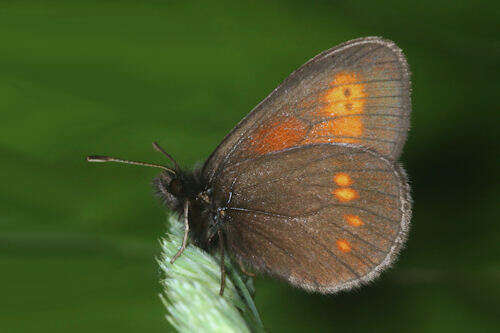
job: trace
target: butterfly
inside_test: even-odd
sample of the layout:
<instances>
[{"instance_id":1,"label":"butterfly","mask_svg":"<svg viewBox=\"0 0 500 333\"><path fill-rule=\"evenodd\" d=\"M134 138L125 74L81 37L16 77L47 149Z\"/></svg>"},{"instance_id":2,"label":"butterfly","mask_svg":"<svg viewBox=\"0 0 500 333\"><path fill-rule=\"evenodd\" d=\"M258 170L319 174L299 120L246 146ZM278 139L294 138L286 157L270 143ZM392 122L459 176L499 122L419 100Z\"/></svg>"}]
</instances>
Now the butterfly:
<instances>
[{"instance_id":1,"label":"butterfly","mask_svg":"<svg viewBox=\"0 0 500 333\"><path fill-rule=\"evenodd\" d=\"M190 242L210 252L221 251L221 296L225 287L224 252L228 253L244 267L282 279L293 285L313 292L332 293L357 287L372 280L393 263L406 241L411 217L410 190L405 172L398 162L409 128L411 106L410 99L410 75L407 62L401 50L391 41L376 37L367 37L349 41L320 53L295 71L250 112L223 140L200 169L193 171L182 170L173 158L157 144L152 144L172 162L172 167L125 160L104 156L89 156L87 160L93 162L113 161L157 167L164 169L154 181L154 186L165 205L183 217L185 228L182 246L172 260L173 264Z\"/></svg>"}]
</instances>

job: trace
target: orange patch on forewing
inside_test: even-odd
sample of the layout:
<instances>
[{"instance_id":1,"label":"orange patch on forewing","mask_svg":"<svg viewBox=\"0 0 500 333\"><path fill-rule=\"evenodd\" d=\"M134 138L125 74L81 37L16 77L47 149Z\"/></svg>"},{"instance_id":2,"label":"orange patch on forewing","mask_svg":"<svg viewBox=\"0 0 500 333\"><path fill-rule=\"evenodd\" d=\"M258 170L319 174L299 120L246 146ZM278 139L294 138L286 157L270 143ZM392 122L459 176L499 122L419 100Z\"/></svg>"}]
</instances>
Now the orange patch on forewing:
<instances>
[{"instance_id":1,"label":"orange patch on forewing","mask_svg":"<svg viewBox=\"0 0 500 333\"><path fill-rule=\"evenodd\" d=\"M359 196L357 192L353 189L349 188L338 188L333 191L333 193L337 199L341 202L348 202L352 200L357 199Z\"/></svg>"},{"instance_id":2,"label":"orange patch on forewing","mask_svg":"<svg viewBox=\"0 0 500 333\"><path fill-rule=\"evenodd\" d=\"M332 88L326 91L322 98L322 102L326 104L320 111L323 116L336 116L353 114L362 111L365 103L365 99L367 96L364 90L366 85L356 82L360 81L354 73L349 74L339 73L331 83Z\"/></svg>"},{"instance_id":3,"label":"orange patch on forewing","mask_svg":"<svg viewBox=\"0 0 500 333\"><path fill-rule=\"evenodd\" d=\"M252 145L255 152L259 154L265 154L271 152L277 151L295 146L302 141L307 131L307 125L295 117L289 117L287 118L280 118L275 120L263 128L258 130L252 137Z\"/></svg>"},{"instance_id":4,"label":"orange patch on forewing","mask_svg":"<svg viewBox=\"0 0 500 333\"><path fill-rule=\"evenodd\" d=\"M349 225L353 226L358 227L364 224L364 223L359 216L355 215L346 215L348 214L344 215L344 219L348 222Z\"/></svg>"},{"instance_id":5,"label":"orange patch on forewing","mask_svg":"<svg viewBox=\"0 0 500 333\"><path fill-rule=\"evenodd\" d=\"M353 182L350 176L346 173L340 172L342 173L336 173L334 176L334 182L339 186L350 186Z\"/></svg>"},{"instance_id":6,"label":"orange patch on forewing","mask_svg":"<svg viewBox=\"0 0 500 333\"><path fill-rule=\"evenodd\" d=\"M347 240L343 239L340 239L336 241L336 244L339 250L345 253L350 252L351 250L351 246L349 242Z\"/></svg>"},{"instance_id":7,"label":"orange patch on forewing","mask_svg":"<svg viewBox=\"0 0 500 333\"><path fill-rule=\"evenodd\" d=\"M363 126L361 117L357 116L352 116L354 117L340 118L331 120L320 123L313 128L310 133L308 142L311 143L339 142L346 143L357 143L358 141L356 138L361 136L363 132Z\"/></svg>"},{"instance_id":8,"label":"orange patch on forewing","mask_svg":"<svg viewBox=\"0 0 500 333\"><path fill-rule=\"evenodd\" d=\"M365 91L365 84L358 82L362 81L361 76L353 72L342 72L335 75L334 79L330 84L331 88L326 91L322 96L320 100L324 106L319 110L317 115L321 118L330 118L341 117L334 119L326 120L314 127L309 135L309 143L327 142L358 143L358 138L362 136L364 128L361 116L352 116L350 115L363 113L367 95Z\"/></svg>"}]
</instances>

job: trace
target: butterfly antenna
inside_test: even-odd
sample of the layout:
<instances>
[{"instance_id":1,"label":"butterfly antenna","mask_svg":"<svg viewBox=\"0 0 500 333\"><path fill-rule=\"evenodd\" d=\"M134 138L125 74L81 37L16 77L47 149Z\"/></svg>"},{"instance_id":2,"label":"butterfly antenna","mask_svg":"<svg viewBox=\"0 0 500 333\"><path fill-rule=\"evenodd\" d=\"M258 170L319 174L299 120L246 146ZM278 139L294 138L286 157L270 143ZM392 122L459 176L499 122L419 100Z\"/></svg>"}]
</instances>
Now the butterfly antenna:
<instances>
[{"instance_id":1,"label":"butterfly antenna","mask_svg":"<svg viewBox=\"0 0 500 333\"><path fill-rule=\"evenodd\" d=\"M115 162L128 164L144 166L159 168L167 171L170 172L175 175L176 173L175 171L171 169L164 166L155 164L137 161L133 161L116 158L108 156L92 155L94 156L89 156L85 159L89 162Z\"/></svg>"},{"instance_id":2,"label":"butterfly antenna","mask_svg":"<svg viewBox=\"0 0 500 333\"><path fill-rule=\"evenodd\" d=\"M157 142L153 142L152 144L155 150L159 151L161 153L166 156L169 160L173 162L174 165L176 170L180 170L180 168L178 164L170 154L168 154L162 147L161 148Z\"/></svg>"}]
</instances>

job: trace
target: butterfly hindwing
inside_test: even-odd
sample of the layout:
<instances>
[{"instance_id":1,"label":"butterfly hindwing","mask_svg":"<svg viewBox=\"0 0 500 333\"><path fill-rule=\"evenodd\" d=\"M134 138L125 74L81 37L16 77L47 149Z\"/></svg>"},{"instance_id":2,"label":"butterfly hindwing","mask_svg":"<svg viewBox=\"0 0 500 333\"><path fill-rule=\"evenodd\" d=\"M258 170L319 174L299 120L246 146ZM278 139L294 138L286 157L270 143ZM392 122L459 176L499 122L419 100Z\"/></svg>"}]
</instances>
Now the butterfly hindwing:
<instances>
[{"instance_id":1,"label":"butterfly hindwing","mask_svg":"<svg viewBox=\"0 0 500 333\"><path fill-rule=\"evenodd\" d=\"M224 169L214 184L214 199L217 205L224 208L224 226L228 248L233 255L248 265L260 271L279 277L305 289L323 292L332 292L351 288L374 278L394 260L405 239L408 228L410 209L409 191L403 171L389 160L374 152L347 144L314 144L306 146L291 148L238 162Z\"/></svg>"},{"instance_id":2,"label":"butterfly hindwing","mask_svg":"<svg viewBox=\"0 0 500 333\"><path fill-rule=\"evenodd\" d=\"M410 103L410 87L408 66L400 49L392 42L376 37L368 37L347 42L324 52L316 56L293 73L237 125L227 136L208 160L203 169L203 177L211 184L225 167L242 160L259 156L284 149L316 143L338 143L357 145L373 150L389 160L397 160L404 144L409 125Z\"/></svg>"}]
</instances>

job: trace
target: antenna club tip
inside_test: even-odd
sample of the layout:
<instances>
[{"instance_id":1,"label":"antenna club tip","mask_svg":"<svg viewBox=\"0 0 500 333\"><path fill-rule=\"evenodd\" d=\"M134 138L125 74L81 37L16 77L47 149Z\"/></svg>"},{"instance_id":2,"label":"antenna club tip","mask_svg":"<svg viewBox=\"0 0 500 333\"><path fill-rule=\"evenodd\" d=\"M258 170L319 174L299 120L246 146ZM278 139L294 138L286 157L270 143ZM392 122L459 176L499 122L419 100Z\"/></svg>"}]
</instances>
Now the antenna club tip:
<instances>
[{"instance_id":1,"label":"antenna club tip","mask_svg":"<svg viewBox=\"0 0 500 333\"><path fill-rule=\"evenodd\" d=\"M86 159L87 162L106 162L110 160L109 157L105 156L95 155L90 155L92 156L87 156Z\"/></svg>"}]
</instances>

